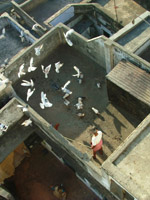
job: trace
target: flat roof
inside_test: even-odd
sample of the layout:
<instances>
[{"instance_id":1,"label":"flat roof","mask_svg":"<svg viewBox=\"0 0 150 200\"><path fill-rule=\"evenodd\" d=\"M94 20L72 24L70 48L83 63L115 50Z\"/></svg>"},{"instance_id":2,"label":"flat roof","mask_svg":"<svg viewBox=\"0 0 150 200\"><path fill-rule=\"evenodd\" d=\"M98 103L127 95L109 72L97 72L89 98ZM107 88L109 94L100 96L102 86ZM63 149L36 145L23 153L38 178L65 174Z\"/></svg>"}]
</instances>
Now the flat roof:
<instances>
[{"instance_id":1,"label":"flat roof","mask_svg":"<svg viewBox=\"0 0 150 200\"><path fill-rule=\"evenodd\" d=\"M139 124L138 120L127 112L116 107L115 107L108 101L105 77L106 73L104 68L97 64L86 56L72 47L65 45L61 45L48 55L44 60L40 60L36 66L38 67L36 71L31 73L28 73L17 81L13 86L18 96L26 102L26 93L28 88L21 86L22 79L28 80L33 78L36 90L27 103L38 113L51 124L54 125L58 123L60 124L58 131L65 137L71 139L73 145L83 153L87 152L90 157L92 156L92 152L90 148L90 144L92 129L93 125L100 129L104 132L103 138L104 142L103 149L105 155L100 157L100 163L102 163L120 144L134 129ZM69 79L71 82L67 88L73 92L68 99L70 102L69 106L64 105L63 95L61 88ZM39 104L41 101L41 91L46 92L48 100L54 105L51 108L41 109ZM76 73L72 66L77 66L82 72L84 76L82 85L80 85L75 77L71 76ZM52 64L50 72L46 80L41 69L41 63L45 66ZM78 97L83 97L83 102L84 106L83 110L78 111L74 105L77 103ZM64 64L57 75L55 71L54 63L59 61ZM99 117L91 110L92 106L99 110L100 114ZM77 116L77 113L85 113L85 117L81 119ZM96 85L99 81L101 83L101 87L99 90Z\"/></svg>"},{"instance_id":2,"label":"flat roof","mask_svg":"<svg viewBox=\"0 0 150 200\"><path fill-rule=\"evenodd\" d=\"M150 115L148 115L141 123L131 134L125 141L109 158L103 165L103 167L111 177L115 180L124 188L131 194L136 198L140 200L146 200L150 199L150 189L149 191L150 184L149 179L150 181L149 165L150 167L150 159L149 155L150 149Z\"/></svg>"}]
</instances>

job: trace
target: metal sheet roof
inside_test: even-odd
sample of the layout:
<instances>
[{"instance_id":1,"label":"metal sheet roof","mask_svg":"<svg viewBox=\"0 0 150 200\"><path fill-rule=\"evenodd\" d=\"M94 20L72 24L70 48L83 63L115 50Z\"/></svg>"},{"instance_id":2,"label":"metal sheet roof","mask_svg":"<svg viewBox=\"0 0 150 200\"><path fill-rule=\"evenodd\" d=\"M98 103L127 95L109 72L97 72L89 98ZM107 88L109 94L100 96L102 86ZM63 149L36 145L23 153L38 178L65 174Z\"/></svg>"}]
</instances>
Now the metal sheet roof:
<instances>
[{"instance_id":1,"label":"metal sheet roof","mask_svg":"<svg viewBox=\"0 0 150 200\"><path fill-rule=\"evenodd\" d=\"M141 101L149 105L150 107L150 74L145 71L134 65L129 62L124 62L122 61L117 64L117 66L105 77L109 80L115 84L119 87L126 91Z\"/></svg>"}]
</instances>

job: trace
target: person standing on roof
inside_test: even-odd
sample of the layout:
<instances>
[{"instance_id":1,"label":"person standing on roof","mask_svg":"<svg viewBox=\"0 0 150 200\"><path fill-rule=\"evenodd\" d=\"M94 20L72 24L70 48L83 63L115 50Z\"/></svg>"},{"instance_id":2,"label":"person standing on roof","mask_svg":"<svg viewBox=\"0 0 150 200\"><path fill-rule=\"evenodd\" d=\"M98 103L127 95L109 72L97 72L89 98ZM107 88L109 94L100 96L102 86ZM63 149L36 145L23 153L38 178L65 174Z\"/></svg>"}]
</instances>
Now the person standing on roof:
<instances>
[{"instance_id":1,"label":"person standing on roof","mask_svg":"<svg viewBox=\"0 0 150 200\"><path fill-rule=\"evenodd\" d=\"M96 130L93 134L91 141L91 147L93 150L93 158L96 159L96 152L99 151L100 151L101 154L103 154L102 147L103 142L102 139L102 131L96 129Z\"/></svg>"}]
</instances>

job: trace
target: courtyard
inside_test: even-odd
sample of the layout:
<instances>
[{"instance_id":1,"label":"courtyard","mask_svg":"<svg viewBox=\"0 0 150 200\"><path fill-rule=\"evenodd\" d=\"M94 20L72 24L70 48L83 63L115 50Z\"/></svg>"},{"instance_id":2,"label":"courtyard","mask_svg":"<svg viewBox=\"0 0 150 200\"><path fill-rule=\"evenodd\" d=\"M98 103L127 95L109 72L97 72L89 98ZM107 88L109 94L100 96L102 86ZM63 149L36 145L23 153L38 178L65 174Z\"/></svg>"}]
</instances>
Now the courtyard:
<instances>
[{"instance_id":1,"label":"courtyard","mask_svg":"<svg viewBox=\"0 0 150 200\"><path fill-rule=\"evenodd\" d=\"M103 131L103 147L104 155L98 157L98 164L101 164L124 140L135 128L140 122L132 115L122 109L111 104L108 99L105 77L106 73L104 68L99 65L76 50L66 45L61 45L56 49L45 59L39 63L36 67L39 67L34 72L28 73L22 78L17 81L13 86L18 96L21 98L48 122L54 126L55 124L59 124L58 131L71 142L72 142L74 146L82 152L87 154L92 158L92 152L90 148L90 143L93 130L93 126ZM35 86L35 91L28 102L26 100L26 94L28 87L21 86L22 80L29 80L33 79ZM72 81L67 88L73 92L68 98L70 105L66 106L63 98L64 94L61 89L68 80ZM40 104L41 100L41 91L45 92L48 99L53 105L51 108L41 109ZM82 119L77 116L78 112L75 106L74 106L77 102L78 97L82 97L84 106L82 111L85 115ZM77 66L84 75L82 84L78 84L77 78L72 76L72 75L76 73L73 66ZM47 79L46 80L41 69L41 64L45 66L52 64L52 66ZM64 64L59 73L56 74L54 64L59 61ZM92 107L98 109L100 114L96 115L92 110ZM99 81L101 84L101 88L96 87Z\"/></svg>"}]
</instances>

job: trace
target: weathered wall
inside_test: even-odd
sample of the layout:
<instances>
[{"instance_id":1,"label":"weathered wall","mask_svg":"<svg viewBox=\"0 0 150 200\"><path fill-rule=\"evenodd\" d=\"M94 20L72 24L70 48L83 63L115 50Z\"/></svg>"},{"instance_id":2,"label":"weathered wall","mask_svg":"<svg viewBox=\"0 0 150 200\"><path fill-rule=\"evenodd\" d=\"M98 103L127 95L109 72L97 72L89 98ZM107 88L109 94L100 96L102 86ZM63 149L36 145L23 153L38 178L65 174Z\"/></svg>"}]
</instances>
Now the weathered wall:
<instances>
[{"instance_id":1,"label":"weathered wall","mask_svg":"<svg viewBox=\"0 0 150 200\"><path fill-rule=\"evenodd\" d=\"M26 1L19 6L25 11L28 12L35 8L42 3L48 1L46 0L28 0Z\"/></svg>"},{"instance_id":2,"label":"weathered wall","mask_svg":"<svg viewBox=\"0 0 150 200\"><path fill-rule=\"evenodd\" d=\"M33 25L36 24L38 25L36 33L40 36L41 36L46 32L46 28L44 28L39 24L24 11L20 6L13 1L12 0L12 5L14 10L20 17L20 24L23 20L24 23L26 23L26 25L32 28ZM37 2L39 2L38 0Z\"/></svg>"},{"instance_id":3,"label":"weathered wall","mask_svg":"<svg viewBox=\"0 0 150 200\"><path fill-rule=\"evenodd\" d=\"M18 56L4 71L5 76L9 78L12 82L13 83L17 81L18 80L18 76L17 76L19 69L20 66L24 63L25 63L25 70L27 73L27 69L29 66L30 61L31 57L35 58L34 61L34 65L37 66L38 66L41 61L46 57L56 48L61 44L59 29L60 28L54 28L53 31L48 32L47 34L38 41L36 42L31 46L24 52L19 55ZM39 46L42 44L43 44L43 48L40 56L37 56L36 57L34 48Z\"/></svg>"},{"instance_id":4,"label":"weathered wall","mask_svg":"<svg viewBox=\"0 0 150 200\"><path fill-rule=\"evenodd\" d=\"M0 122L8 126L8 128L7 132L3 132L5 133L0 137L0 162L2 162L12 151L28 137L34 130L34 128L30 126L28 127L24 127L20 125L18 125L18 128L14 128L15 125L22 119L24 115L21 109L16 109L17 107L17 102L15 99L11 99L0 111Z\"/></svg>"},{"instance_id":5,"label":"weathered wall","mask_svg":"<svg viewBox=\"0 0 150 200\"><path fill-rule=\"evenodd\" d=\"M131 113L135 116L140 120L143 120L150 112L150 107L133 96L129 93L119 87L113 83L109 80L107 80L107 90L109 99L112 103L117 105L118 106L122 107L126 110Z\"/></svg>"},{"instance_id":6,"label":"weathered wall","mask_svg":"<svg viewBox=\"0 0 150 200\"><path fill-rule=\"evenodd\" d=\"M133 0L135 1L146 9L149 10L150 10L150 2L147 0Z\"/></svg>"},{"instance_id":7,"label":"weathered wall","mask_svg":"<svg viewBox=\"0 0 150 200\"><path fill-rule=\"evenodd\" d=\"M100 36L96 38L88 40L81 35L75 32L71 34L71 40L73 43L73 48L77 49L77 50L90 58L100 65L102 67L105 69L106 67L105 60L104 43L107 39L105 36ZM62 28L61 37L64 44L65 42L65 38L64 40L63 32L65 32L69 30L67 27L67 26L61 24L58 24L62 26Z\"/></svg>"},{"instance_id":8,"label":"weathered wall","mask_svg":"<svg viewBox=\"0 0 150 200\"><path fill-rule=\"evenodd\" d=\"M124 48L115 42L114 42L109 39L105 42L105 49L104 47L105 52L105 56L106 70L108 74L121 60L126 60L132 63L138 67L145 70L145 71L150 72L150 63L149 63L138 56L130 52L129 52Z\"/></svg>"},{"instance_id":9,"label":"weathered wall","mask_svg":"<svg viewBox=\"0 0 150 200\"><path fill-rule=\"evenodd\" d=\"M116 21L113 16L113 15L110 14L105 8L98 4L90 3L86 3L88 4L81 4L75 5L74 4L75 14L88 14L96 20L98 24L102 24L107 28L113 32L113 33L117 31L124 26L121 25L117 22Z\"/></svg>"},{"instance_id":10,"label":"weathered wall","mask_svg":"<svg viewBox=\"0 0 150 200\"><path fill-rule=\"evenodd\" d=\"M33 122L34 126L38 127L35 131L38 135L50 145L50 149L52 149L52 152L58 157L75 172L80 176L80 178L86 182L86 180L92 185L90 186L96 193L100 195L102 190L107 190L103 187L105 186L108 190L109 188L109 181L107 177L102 175L101 172L100 168L97 168L90 160L89 156L85 153L84 154L77 149L57 131L44 119L30 107L29 106L27 115L30 117Z\"/></svg>"},{"instance_id":11,"label":"weathered wall","mask_svg":"<svg viewBox=\"0 0 150 200\"><path fill-rule=\"evenodd\" d=\"M24 32L24 36L28 42L32 44L33 43L37 40L36 39L29 31L25 29L11 17L10 17L8 13L3 13L0 18L0 28L2 28L8 25L12 26L12 27L18 31L20 34L22 30Z\"/></svg>"}]
</instances>

